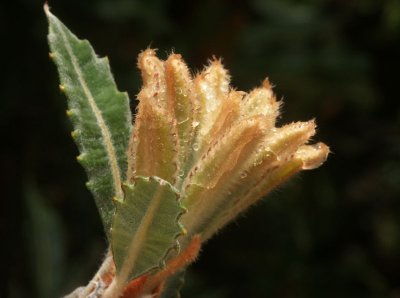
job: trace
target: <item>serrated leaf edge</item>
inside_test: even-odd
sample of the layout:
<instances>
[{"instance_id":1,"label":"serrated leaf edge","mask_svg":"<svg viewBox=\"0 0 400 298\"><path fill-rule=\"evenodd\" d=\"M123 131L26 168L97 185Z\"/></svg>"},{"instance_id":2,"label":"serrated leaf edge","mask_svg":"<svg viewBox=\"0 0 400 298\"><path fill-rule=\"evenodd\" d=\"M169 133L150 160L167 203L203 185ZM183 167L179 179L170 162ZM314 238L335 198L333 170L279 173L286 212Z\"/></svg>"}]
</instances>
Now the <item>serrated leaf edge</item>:
<instances>
[{"instance_id":1,"label":"serrated leaf edge","mask_svg":"<svg viewBox=\"0 0 400 298\"><path fill-rule=\"evenodd\" d=\"M94 98L89 88L88 87L72 49L65 34L64 30L60 27L58 19L51 13L47 4L47 2L44 7L45 12L48 18L56 20L52 23L57 27L61 35L61 37L64 41L67 52L70 58L78 79L85 94L87 96L88 102L92 110L103 137L103 142L106 149L109 162L114 183L114 188L115 196L122 198L123 196L123 192L121 186L121 175L116 154L109 129L107 126L100 110L97 106Z\"/></svg>"},{"instance_id":2,"label":"serrated leaf edge","mask_svg":"<svg viewBox=\"0 0 400 298\"><path fill-rule=\"evenodd\" d=\"M133 244L136 243L141 243L145 242L136 239L144 238L151 224L151 220L152 216L146 215L148 219L145 223L145 226L142 226L143 220L140 225L141 227L132 239L129 245L129 252L128 254L129 260L124 262L122 268L120 269L113 282L114 291L113 292L114 296L118 289L122 289L128 281L130 272L131 272L141 247ZM179 242L177 239L187 233L184 227L179 221L182 215L186 213L187 209L182 205L179 191L176 188L166 181L156 176L145 177L143 176L137 176L136 179L139 178L149 180L155 180L162 186L166 185L168 187L175 193L177 200L182 211L176 216L175 222L180 230L175 236L175 244L171 244L171 248L167 249L159 264L151 267L136 278L138 278L145 274L165 267L165 261L171 251L176 250L179 252L180 248ZM158 195L159 197L156 202L152 202L149 208L153 209L150 215L152 214L156 214L157 208L162 198ZM132 184L124 183L124 187L132 187ZM122 208L120 204L117 207L116 213L118 212L118 208ZM136 183L134 178L133 185Z\"/></svg>"}]
</instances>

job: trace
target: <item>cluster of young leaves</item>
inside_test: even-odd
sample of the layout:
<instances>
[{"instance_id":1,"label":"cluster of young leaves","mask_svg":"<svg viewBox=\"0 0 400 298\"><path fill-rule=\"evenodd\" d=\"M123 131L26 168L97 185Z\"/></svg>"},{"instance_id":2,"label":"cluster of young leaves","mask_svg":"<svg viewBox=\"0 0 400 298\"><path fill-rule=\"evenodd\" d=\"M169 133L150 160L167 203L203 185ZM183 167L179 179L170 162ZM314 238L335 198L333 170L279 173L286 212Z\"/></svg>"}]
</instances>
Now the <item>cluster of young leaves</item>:
<instances>
[{"instance_id":1,"label":"cluster of young leaves","mask_svg":"<svg viewBox=\"0 0 400 298\"><path fill-rule=\"evenodd\" d=\"M78 160L86 169L89 177L88 186L95 198L112 250L112 257L116 270L111 283L106 285L105 298L120 296L129 281L135 284L143 283L145 294L153 294L166 280L193 260L195 243L206 241L220 229L275 187L298 172L319 167L329 154L329 148L323 143L307 144L316 131L314 121L292 123L276 128L276 120L279 114L279 105L267 78L261 86L248 93L235 90L229 86L230 77L220 60L215 59L194 78L180 55L172 54L164 61L159 59L151 48L139 54L138 65L143 77L143 87L138 95L139 105L133 130L128 95L117 90L106 58L98 58L88 42L78 39L45 7L50 25L49 31L50 55L57 65L61 81L60 89L67 94L69 108L67 115L71 118L74 128L72 135L81 151ZM172 249L179 250L180 244L186 250L173 258L167 257ZM186 231L180 223L181 217L188 234L177 241ZM167 262L167 268L155 273ZM148 282L145 274L151 272Z\"/></svg>"},{"instance_id":2,"label":"cluster of young leaves","mask_svg":"<svg viewBox=\"0 0 400 298\"><path fill-rule=\"evenodd\" d=\"M153 269L162 267L167 253L178 245L176 238L184 232L178 221L184 210L181 204L178 191L169 183L161 178L136 176L130 183L126 181L128 143L132 128L131 112L129 108L129 99L126 93L119 92L113 79L107 59L97 57L88 41L79 39L57 18L45 7L49 23L49 32L48 39L51 51L50 57L56 63L60 78L60 90L66 94L68 99L67 115L71 120L74 128L72 135L81 152L77 158L86 170L89 180L87 184L94 197L107 235L112 248L117 274L124 281L131 280Z\"/></svg>"}]
</instances>

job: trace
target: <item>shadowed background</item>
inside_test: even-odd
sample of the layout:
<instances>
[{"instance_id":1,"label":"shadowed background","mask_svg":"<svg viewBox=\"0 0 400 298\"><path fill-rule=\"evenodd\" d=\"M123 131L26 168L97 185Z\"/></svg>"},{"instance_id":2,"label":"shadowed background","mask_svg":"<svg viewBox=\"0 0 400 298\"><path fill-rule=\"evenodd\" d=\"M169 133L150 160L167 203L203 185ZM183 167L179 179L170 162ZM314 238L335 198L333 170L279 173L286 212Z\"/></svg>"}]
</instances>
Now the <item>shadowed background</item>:
<instances>
[{"instance_id":1,"label":"shadowed background","mask_svg":"<svg viewBox=\"0 0 400 298\"><path fill-rule=\"evenodd\" d=\"M316 118L319 130L315 140L327 142L333 152L324 166L311 172L304 172L276 191L205 245L199 261L189 269L182 297L266 297L275 298L298 297L400 297L400 106L399 102L400 36L400 1L396 0L307 0L251 0L247 1L209 0L196 1L130 0L54 0L49 3L53 11L78 37L89 39L98 54L108 56L120 90L127 90L135 107L135 95L140 91L140 77L136 65L136 55L148 46L157 48L162 59L173 50L182 54L192 70L199 71L213 55L221 57L232 76L232 86L247 91L259 85L267 75L274 84L278 98L284 98L283 114L279 123ZM107 246L93 199L85 186L86 175L75 159L78 152L70 136L71 127L65 115L66 99L58 90L58 79L55 67L48 58L47 27L41 0L13 0L0 3L1 65L3 76L0 91L1 154L0 158L2 191L1 208L1 297L58 297L87 282L98 266Z\"/></svg>"}]
</instances>

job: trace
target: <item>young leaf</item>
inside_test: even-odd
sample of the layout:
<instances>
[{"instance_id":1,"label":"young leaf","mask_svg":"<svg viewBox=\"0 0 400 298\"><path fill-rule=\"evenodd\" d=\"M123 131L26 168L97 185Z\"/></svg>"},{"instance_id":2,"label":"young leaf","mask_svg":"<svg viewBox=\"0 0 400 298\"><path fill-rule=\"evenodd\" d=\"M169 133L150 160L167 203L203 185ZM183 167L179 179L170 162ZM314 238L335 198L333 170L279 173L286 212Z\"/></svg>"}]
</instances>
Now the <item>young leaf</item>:
<instances>
[{"instance_id":1,"label":"young leaf","mask_svg":"<svg viewBox=\"0 0 400 298\"><path fill-rule=\"evenodd\" d=\"M178 246L177 237L183 234L184 230L178 221L180 216L184 213L185 209L180 205L178 192L167 182L157 177L139 177L135 178L134 185L126 184L123 185L125 196L124 202L116 202L116 212L114 216L111 234L112 244L112 249L117 272L117 284L126 282L150 271L164 266L164 260L171 249Z\"/></svg>"},{"instance_id":2,"label":"young leaf","mask_svg":"<svg viewBox=\"0 0 400 298\"><path fill-rule=\"evenodd\" d=\"M207 225L211 215L226 205L225 200L234 176L239 175L241 169L263 138L262 121L262 117L256 116L234 126L223 136L210 147L193 168L189 174L186 184L183 185L185 192L184 203L188 208L190 212L181 219L186 228L193 233L202 233L202 228Z\"/></svg>"},{"instance_id":3,"label":"young leaf","mask_svg":"<svg viewBox=\"0 0 400 298\"><path fill-rule=\"evenodd\" d=\"M118 91L110 70L107 58L98 58L88 41L78 39L60 20L50 13L49 8L45 4L45 10L49 24L49 30L48 39L51 51L50 56L54 61L58 69L61 83L60 88L68 97L68 110L67 114L71 119L74 129L72 135L80 150L78 160L86 169L89 179L87 185L93 194L107 234L108 234L114 209L112 198L122 198L121 180L123 181L127 166L126 153L131 127L131 114L129 108L129 100L127 94Z\"/></svg>"},{"instance_id":4,"label":"young leaf","mask_svg":"<svg viewBox=\"0 0 400 298\"><path fill-rule=\"evenodd\" d=\"M161 109L148 101L142 100L139 104L138 112L136 116L135 126L130 141L128 152L128 175L127 173L128 182L132 182L137 176L156 176L172 184L175 182L177 169L177 151L176 147L177 141L177 136L171 129L173 122L171 118L166 115L163 115Z\"/></svg>"},{"instance_id":5,"label":"young leaf","mask_svg":"<svg viewBox=\"0 0 400 298\"><path fill-rule=\"evenodd\" d=\"M178 138L178 160L180 168L178 175L180 179L186 174L189 169L185 166L192 151L192 143L194 135L194 98L192 78L188 68L180 55L176 54L171 54L165 63L165 72L167 92L167 105L168 111L176 120L176 126ZM174 185L178 186L181 181Z\"/></svg>"}]
</instances>

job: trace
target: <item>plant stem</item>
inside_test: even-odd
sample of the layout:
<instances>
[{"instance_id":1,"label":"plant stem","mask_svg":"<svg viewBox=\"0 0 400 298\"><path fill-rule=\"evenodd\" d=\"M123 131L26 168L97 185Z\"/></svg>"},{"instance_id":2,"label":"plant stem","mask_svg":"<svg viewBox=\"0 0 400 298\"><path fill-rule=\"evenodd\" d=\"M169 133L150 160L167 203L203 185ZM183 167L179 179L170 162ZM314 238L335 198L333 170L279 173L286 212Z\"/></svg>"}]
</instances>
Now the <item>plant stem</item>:
<instances>
[{"instance_id":1,"label":"plant stem","mask_svg":"<svg viewBox=\"0 0 400 298\"><path fill-rule=\"evenodd\" d=\"M80 287L76 289L71 293L65 296L64 298L86 298L94 292L103 292L109 281L104 278L112 278L114 274L115 268L111 251L110 247L107 252L106 256L103 262L98 270L90 282L84 287Z\"/></svg>"}]
</instances>

